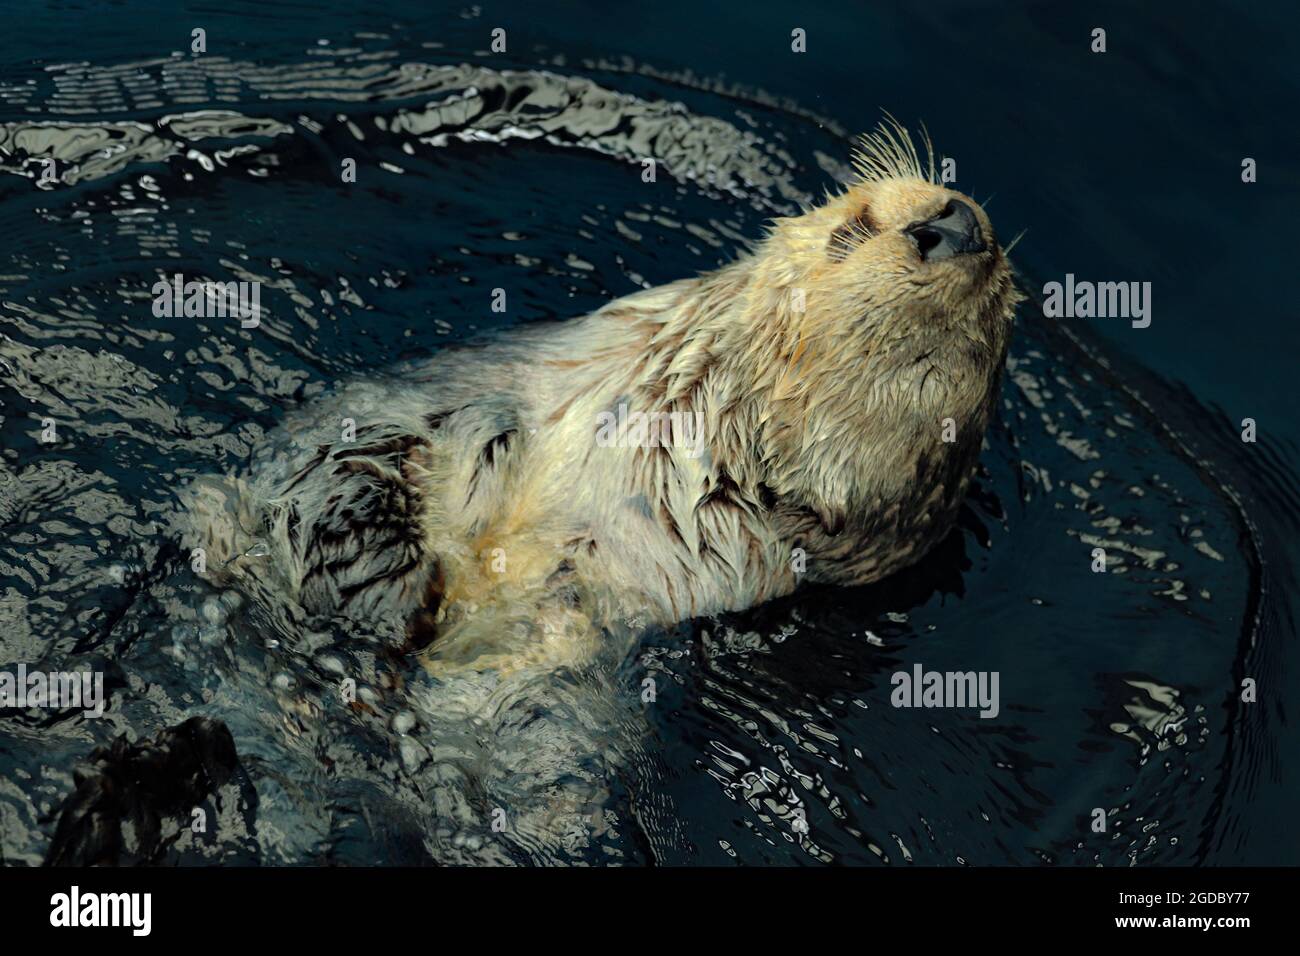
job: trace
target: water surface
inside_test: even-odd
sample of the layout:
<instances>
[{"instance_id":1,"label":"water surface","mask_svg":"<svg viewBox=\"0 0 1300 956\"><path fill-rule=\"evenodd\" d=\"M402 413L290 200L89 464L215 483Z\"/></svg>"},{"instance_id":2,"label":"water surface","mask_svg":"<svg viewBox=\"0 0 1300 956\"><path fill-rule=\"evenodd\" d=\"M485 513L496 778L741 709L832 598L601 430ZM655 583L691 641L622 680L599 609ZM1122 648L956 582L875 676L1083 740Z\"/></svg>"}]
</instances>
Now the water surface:
<instances>
[{"instance_id":1,"label":"water surface","mask_svg":"<svg viewBox=\"0 0 1300 956\"><path fill-rule=\"evenodd\" d=\"M470 11L435 35L340 21L318 38L281 20L233 54L132 56L106 39L103 57L28 67L5 84L0 142L0 224L8 238L0 280L0 668L104 669L113 697L103 720L32 710L0 717L0 854L11 864L42 861L77 760L121 733L140 741L197 714L225 721L239 750L241 771L204 804L218 825L198 838L170 823L162 862L314 863L1177 864L1258 861L1257 788L1281 772L1285 724L1276 696L1243 706L1236 691L1244 675L1279 687L1290 655L1292 570L1274 534L1295 524L1295 481L1272 445L1244 450L1228 417L1077 327L1059 326L1022 307L999 410L961 526L919 567L867 589L815 589L755 610L652 633L588 671L518 686L483 679L442 687L386 654L387 636L353 626L314 630L265 616L195 576L176 532L179 489L197 475L242 470L288 410L353 377L375 376L502 325L566 319L623 294L726 263L772 216L794 212L847 173L849 131L803 104L634 62L536 50L493 58ZM262 323L153 317L149 287L178 270L188 277L262 282ZM998 671L1001 714L891 708L890 675L919 663L930 669ZM366 708L343 707L333 690L339 673L357 674ZM41 158L53 156L59 182L43 189ZM511 293L505 316L489 308L496 287ZM358 183L340 182L342 159L357 160ZM1107 574L1089 570L1094 547L1108 551ZM57 422L59 442L39 442L44 418ZM643 157L657 159L657 182L642 182ZM1107 833L1089 829L1096 807L1108 812ZM498 806L515 826L492 832Z\"/></svg>"}]
</instances>

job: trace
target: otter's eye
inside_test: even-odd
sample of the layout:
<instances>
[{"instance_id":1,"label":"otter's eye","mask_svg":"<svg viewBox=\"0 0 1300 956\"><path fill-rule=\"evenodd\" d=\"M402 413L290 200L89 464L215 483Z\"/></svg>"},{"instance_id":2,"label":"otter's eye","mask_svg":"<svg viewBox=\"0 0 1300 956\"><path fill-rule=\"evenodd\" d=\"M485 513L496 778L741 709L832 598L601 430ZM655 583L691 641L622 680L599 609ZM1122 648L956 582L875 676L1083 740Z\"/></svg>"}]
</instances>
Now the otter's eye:
<instances>
[{"instance_id":1,"label":"otter's eye","mask_svg":"<svg viewBox=\"0 0 1300 956\"><path fill-rule=\"evenodd\" d=\"M852 218L834 230L828 243L827 255L834 260L843 260L859 245L877 234L878 230L868 207L864 207Z\"/></svg>"}]
</instances>

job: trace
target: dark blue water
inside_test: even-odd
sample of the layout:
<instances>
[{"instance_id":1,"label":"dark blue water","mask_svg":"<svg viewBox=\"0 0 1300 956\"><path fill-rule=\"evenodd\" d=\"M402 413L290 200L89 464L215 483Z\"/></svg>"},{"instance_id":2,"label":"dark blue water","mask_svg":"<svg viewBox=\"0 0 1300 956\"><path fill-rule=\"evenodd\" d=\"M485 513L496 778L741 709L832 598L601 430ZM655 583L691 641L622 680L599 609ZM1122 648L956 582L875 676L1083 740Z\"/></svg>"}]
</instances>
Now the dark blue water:
<instances>
[{"instance_id":1,"label":"dark blue water","mask_svg":"<svg viewBox=\"0 0 1300 956\"><path fill-rule=\"evenodd\" d=\"M933 4L889 11L659 4L641 14L573 4L564 13L420 4L176 6L17 4L0 75L0 527L0 664L107 670L114 697L104 721L34 710L0 715L0 854L27 865L44 858L78 759L122 733L135 742L198 714L227 722L240 755L241 773L204 804L220 824L202 840L173 828L153 859L184 862L553 862L999 864L1298 863L1300 842L1285 822L1296 790L1294 602L1299 428L1284 395L1299 341L1289 316L1287 235L1297 199L1293 14L1192 4L1065 11L1058 5ZM854 133L874 126L882 109L926 126L1005 237L1029 230L1013 254L1029 292L1064 276L1154 284L1151 328L1116 320L1051 320L1024 306L1001 407L961 529L919 567L870 589L810 591L768 607L655 634L601 677L519 692L496 725L472 724L476 687L431 708L387 693L369 716L338 707L326 691L329 656L379 686L385 666L363 633L282 634L194 577L172 531L179 488L196 475L239 470L288 409L350 376L376 373L497 326L583 314L615 296L713 267L841 173ZM263 326L154 318L147 291L160 272L263 281ZM890 708L890 674L917 664L1000 672L1001 716ZM524 833L493 834L488 813L499 804L538 824ZM654 187L641 183L638 158L651 151L668 173ZM58 157L59 185L38 189L41 155ZM1119 557L1105 577L1087 569L1096 545ZM489 290L510 289L510 313L490 312ZM423 715L413 734L392 729L408 708ZM358 160L358 184L339 182L341 158ZM38 442L43 418L59 422L59 443ZM207 30L207 54L189 55L192 28ZM808 53L789 53L792 28L808 30ZM661 689L652 707L637 701L646 675ZM1104 56L1087 50L1095 26L1109 32ZM1240 182L1244 156L1259 161L1259 182ZM487 50L496 26L507 29L508 53ZM1108 810L1108 833L1088 829L1093 808ZM1258 421L1258 443L1239 440L1244 417ZM1240 701L1244 677L1258 681L1258 703Z\"/></svg>"}]
</instances>

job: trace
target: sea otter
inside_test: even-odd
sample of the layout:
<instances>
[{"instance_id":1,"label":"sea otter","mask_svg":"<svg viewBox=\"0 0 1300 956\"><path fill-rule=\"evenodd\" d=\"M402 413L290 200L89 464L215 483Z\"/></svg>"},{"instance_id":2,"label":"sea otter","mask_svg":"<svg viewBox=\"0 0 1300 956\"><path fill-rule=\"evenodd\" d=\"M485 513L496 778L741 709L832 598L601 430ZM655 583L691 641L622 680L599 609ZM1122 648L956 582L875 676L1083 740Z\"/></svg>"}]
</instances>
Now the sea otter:
<instances>
[{"instance_id":1,"label":"sea otter","mask_svg":"<svg viewBox=\"0 0 1300 956\"><path fill-rule=\"evenodd\" d=\"M933 148L925 170L907 131L891 120L863 139L855 160L857 178L817 207L777 221L753 248L714 272L625 296L578 320L514 331L487 345L447 350L422 366L351 384L295 413L241 478L200 480L191 490L191 545L205 548L210 575L292 604L307 615L387 622L434 670L563 666L584 660L616 620L663 624L748 607L791 592L804 580L850 584L872 582L918 560L949 531L966 491L993 408L1019 296L1008 259L980 205L935 181ZM609 421L628 412L692 425L688 441L673 442L674 429L610 437Z\"/></svg>"}]
</instances>

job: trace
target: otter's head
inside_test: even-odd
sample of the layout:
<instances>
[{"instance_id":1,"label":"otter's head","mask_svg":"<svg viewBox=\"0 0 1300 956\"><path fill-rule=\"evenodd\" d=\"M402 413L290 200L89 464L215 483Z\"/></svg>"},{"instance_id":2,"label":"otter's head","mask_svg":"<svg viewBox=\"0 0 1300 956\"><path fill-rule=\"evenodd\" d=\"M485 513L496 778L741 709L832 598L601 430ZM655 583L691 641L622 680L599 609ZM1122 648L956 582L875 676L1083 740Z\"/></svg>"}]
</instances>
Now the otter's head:
<instances>
[{"instance_id":1,"label":"otter's head","mask_svg":"<svg viewBox=\"0 0 1300 956\"><path fill-rule=\"evenodd\" d=\"M864 139L855 161L860 176L838 195L796 217L778 220L746 266L753 274L744 300L749 339L742 351L762 408L758 451L774 489L806 503L833 528L856 511L875 510L919 489L916 484L944 480L963 485L989 420L1019 298L1008 260L982 207L968 197L935 182L934 156L927 139L928 168L924 171L907 132L892 121Z\"/></svg>"}]
</instances>

